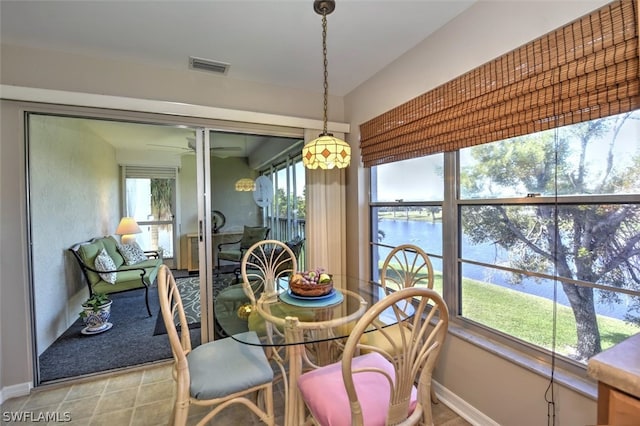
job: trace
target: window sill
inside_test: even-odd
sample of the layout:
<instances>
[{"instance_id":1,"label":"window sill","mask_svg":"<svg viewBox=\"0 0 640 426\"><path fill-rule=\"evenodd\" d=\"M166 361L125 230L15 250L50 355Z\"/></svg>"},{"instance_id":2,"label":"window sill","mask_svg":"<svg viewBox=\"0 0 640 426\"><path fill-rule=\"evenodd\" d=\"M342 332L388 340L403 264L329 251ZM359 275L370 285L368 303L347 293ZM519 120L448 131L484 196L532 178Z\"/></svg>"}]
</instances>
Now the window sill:
<instances>
[{"instance_id":1,"label":"window sill","mask_svg":"<svg viewBox=\"0 0 640 426\"><path fill-rule=\"evenodd\" d=\"M551 372L551 362L540 357L537 358L524 353L504 344L491 339L486 336L450 322L449 325L449 333L454 336L460 339L476 346L527 370L545 378L550 380ZM576 374L565 369L560 368L556 364L554 374L554 382L595 401L597 398L597 383L586 376L586 365L585 368L585 377Z\"/></svg>"}]
</instances>

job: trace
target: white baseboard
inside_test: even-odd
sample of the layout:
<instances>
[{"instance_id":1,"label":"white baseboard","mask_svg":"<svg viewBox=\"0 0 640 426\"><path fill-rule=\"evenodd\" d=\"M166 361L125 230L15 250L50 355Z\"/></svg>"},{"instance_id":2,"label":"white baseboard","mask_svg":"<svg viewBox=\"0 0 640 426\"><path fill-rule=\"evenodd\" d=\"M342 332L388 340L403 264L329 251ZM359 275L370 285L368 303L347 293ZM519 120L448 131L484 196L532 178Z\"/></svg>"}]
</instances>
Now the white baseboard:
<instances>
[{"instance_id":1,"label":"white baseboard","mask_svg":"<svg viewBox=\"0 0 640 426\"><path fill-rule=\"evenodd\" d=\"M5 387L0 390L0 403L4 403L7 400L11 398L29 395L30 391L32 387L31 383L21 383L23 384L18 384Z\"/></svg>"},{"instance_id":2,"label":"white baseboard","mask_svg":"<svg viewBox=\"0 0 640 426\"><path fill-rule=\"evenodd\" d=\"M499 424L472 406L452 392L434 380L432 380L432 385L439 400L460 416L470 423L475 426L499 426Z\"/></svg>"}]
</instances>

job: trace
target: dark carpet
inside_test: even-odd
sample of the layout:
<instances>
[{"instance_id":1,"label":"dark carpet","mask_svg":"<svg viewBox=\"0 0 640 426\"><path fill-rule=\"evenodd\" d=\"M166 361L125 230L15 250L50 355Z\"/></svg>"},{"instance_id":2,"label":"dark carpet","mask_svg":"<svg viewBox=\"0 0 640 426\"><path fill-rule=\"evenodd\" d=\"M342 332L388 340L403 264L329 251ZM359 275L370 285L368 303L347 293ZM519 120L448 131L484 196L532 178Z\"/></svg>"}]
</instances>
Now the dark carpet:
<instances>
[{"instance_id":1,"label":"dark carpet","mask_svg":"<svg viewBox=\"0 0 640 426\"><path fill-rule=\"evenodd\" d=\"M40 383L44 383L98 373L170 359L172 355L165 329L160 313L157 290L156 286L149 289L149 303L153 317L148 316L144 299L144 289L110 295L113 302L109 321L114 325L110 330L94 335L82 335L81 330L85 327L80 318L53 343L39 358ZM193 348L201 344L199 314L190 327ZM235 275L222 274L217 276L214 282L214 292L235 281ZM197 276L179 278L176 274L176 279L191 283L192 293L194 283L200 283ZM199 292L198 301L185 308L192 312L195 306L199 307ZM163 328L158 334L158 327Z\"/></svg>"},{"instance_id":2,"label":"dark carpet","mask_svg":"<svg viewBox=\"0 0 640 426\"><path fill-rule=\"evenodd\" d=\"M110 321L114 325L110 330L94 335L82 335L81 330L85 327L80 318L48 348L44 352L39 358L40 376L40 383L102 372L168 359L172 357L167 335L153 335L157 315L149 317L146 310L144 299L144 289L127 292L111 295L112 302ZM152 312L158 312L159 307L157 291L157 286L149 289L149 301ZM191 335L193 346L200 345L200 330L195 330Z\"/></svg>"},{"instance_id":3,"label":"dark carpet","mask_svg":"<svg viewBox=\"0 0 640 426\"><path fill-rule=\"evenodd\" d=\"M196 329L200 328L200 281L198 276L192 277L176 278L176 285L178 286L188 324L190 329ZM236 278L234 274L221 274L214 276L213 287L213 294L214 298L223 289L231 285L236 283ZM159 309L154 331L154 335L166 334L166 329Z\"/></svg>"}]
</instances>

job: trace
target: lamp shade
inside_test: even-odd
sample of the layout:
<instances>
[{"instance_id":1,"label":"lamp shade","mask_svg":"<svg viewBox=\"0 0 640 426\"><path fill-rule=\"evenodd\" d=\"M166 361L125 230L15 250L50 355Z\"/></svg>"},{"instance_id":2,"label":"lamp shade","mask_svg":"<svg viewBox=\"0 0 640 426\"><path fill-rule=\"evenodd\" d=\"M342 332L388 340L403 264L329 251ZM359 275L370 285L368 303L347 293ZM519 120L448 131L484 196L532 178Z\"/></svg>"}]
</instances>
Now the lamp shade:
<instances>
[{"instance_id":1,"label":"lamp shade","mask_svg":"<svg viewBox=\"0 0 640 426\"><path fill-rule=\"evenodd\" d=\"M120 222L117 228L115 233L118 235L127 235L141 233L143 232L135 220L131 217L123 217Z\"/></svg>"},{"instance_id":2,"label":"lamp shade","mask_svg":"<svg viewBox=\"0 0 640 426\"><path fill-rule=\"evenodd\" d=\"M249 178L243 178L236 181L235 186L235 190L238 191L244 191L248 192L255 191L256 187L255 181Z\"/></svg>"},{"instance_id":3,"label":"lamp shade","mask_svg":"<svg viewBox=\"0 0 640 426\"><path fill-rule=\"evenodd\" d=\"M304 166L310 169L314 169L318 168L323 169L344 168L348 167L351 157L351 147L344 141L334 137L330 134L322 134L304 146L302 153L302 158Z\"/></svg>"}]
</instances>

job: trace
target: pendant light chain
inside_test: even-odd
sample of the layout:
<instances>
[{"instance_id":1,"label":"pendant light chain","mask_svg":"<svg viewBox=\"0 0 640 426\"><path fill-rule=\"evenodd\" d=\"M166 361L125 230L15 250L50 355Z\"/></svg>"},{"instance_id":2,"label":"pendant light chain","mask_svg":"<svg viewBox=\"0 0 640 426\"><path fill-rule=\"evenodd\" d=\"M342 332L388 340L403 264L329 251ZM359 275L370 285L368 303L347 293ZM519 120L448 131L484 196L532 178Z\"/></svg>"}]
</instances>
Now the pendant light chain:
<instances>
[{"instance_id":1,"label":"pendant light chain","mask_svg":"<svg viewBox=\"0 0 640 426\"><path fill-rule=\"evenodd\" d=\"M326 9L323 9L322 18L322 29L323 51L324 80L324 114L323 131L323 135L327 135L328 133L327 123L328 119L327 115L328 107L328 71L327 48L326 38L327 36L327 20Z\"/></svg>"},{"instance_id":2,"label":"pendant light chain","mask_svg":"<svg viewBox=\"0 0 640 426\"><path fill-rule=\"evenodd\" d=\"M335 8L335 0L314 0L314 11L318 14L322 16L322 48L324 72L323 97L323 131L318 137L305 144L302 150L302 160L305 167L309 169L331 169L336 168L341 169L349 166L351 158L351 148L348 143L328 133L328 70L327 47L327 15L333 12Z\"/></svg>"}]
</instances>

